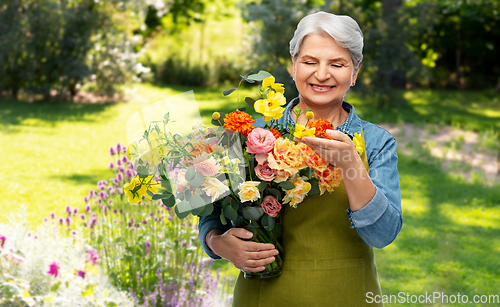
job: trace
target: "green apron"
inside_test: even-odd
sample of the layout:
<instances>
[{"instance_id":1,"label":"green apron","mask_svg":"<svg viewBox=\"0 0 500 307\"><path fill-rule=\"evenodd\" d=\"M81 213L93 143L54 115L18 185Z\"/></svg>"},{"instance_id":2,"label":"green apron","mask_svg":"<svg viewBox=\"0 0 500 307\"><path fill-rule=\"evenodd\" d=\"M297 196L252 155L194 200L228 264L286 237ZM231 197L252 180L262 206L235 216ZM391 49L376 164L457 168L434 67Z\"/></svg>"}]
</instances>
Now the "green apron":
<instances>
[{"instance_id":1,"label":"green apron","mask_svg":"<svg viewBox=\"0 0 500 307\"><path fill-rule=\"evenodd\" d=\"M289 207L282 209L284 262L281 275L275 278L256 280L246 280L241 271L235 285L233 307L301 306L339 306L346 307L369 306L383 306L383 304L366 304L367 292L372 292L369 297L381 294L375 261L373 248L364 243L355 229L350 228L350 222L346 211L349 203L343 183L331 193L325 192L322 196L318 194L307 197L296 209ZM360 156L368 170L368 164L365 150Z\"/></svg>"}]
</instances>

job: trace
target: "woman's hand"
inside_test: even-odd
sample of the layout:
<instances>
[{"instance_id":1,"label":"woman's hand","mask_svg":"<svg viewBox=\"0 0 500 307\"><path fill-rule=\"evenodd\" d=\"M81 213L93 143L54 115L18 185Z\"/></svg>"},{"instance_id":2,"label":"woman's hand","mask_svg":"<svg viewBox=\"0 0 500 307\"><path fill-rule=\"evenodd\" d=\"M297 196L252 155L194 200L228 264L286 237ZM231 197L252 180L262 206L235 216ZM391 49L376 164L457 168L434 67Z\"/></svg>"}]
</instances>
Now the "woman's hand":
<instances>
[{"instance_id":1,"label":"woman's hand","mask_svg":"<svg viewBox=\"0 0 500 307\"><path fill-rule=\"evenodd\" d=\"M337 130L327 130L326 133L332 140L314 137L305 137L301 139L295 139L295 140L303 143L310 147L315 152L324 160L337 167L344 172L349 168L358 166L362 162L357 153L355 145L347 135Z\"/></svg>"},{"instance_id":2,"label":"woman's hand","mask_svg":"<svg viewBox=\"0 0 500 307\"><path fill-rule=\"evenodd\" d=\"M237 268L249 272L259 272L264 270L266 265L276 261L274 256L278 254L278 251L273 244L267 243L259 243L245 240L252 238L253 234L250 232L242 228L232 228L225 232L219 229L215 229L209 232L206 237L207 244L214 253L231 262Z\"/></svg>"}]
</instances>

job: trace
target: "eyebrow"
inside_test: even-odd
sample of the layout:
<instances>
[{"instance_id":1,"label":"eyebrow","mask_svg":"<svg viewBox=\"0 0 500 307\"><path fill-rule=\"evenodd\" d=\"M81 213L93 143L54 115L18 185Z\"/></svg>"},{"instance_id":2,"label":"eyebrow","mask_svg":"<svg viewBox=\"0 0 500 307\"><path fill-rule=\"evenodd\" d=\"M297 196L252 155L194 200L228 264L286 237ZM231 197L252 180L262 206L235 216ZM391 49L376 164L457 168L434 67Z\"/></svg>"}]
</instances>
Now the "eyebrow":
<instances>
[{"instance_id":1,"label":"eyebrow","mask_svg":"<svg viewBox=\"0 0 500 307\"><path fill-rule=\"evenodd\" d=\"M334 62L341 62L350 63L343 57L337 57L329 60L329 61ZM300 60L308 59L312 59L317 60L317 58L311 55L306 55L308 54L301 56Z\"/></svg>"}]
</instances>

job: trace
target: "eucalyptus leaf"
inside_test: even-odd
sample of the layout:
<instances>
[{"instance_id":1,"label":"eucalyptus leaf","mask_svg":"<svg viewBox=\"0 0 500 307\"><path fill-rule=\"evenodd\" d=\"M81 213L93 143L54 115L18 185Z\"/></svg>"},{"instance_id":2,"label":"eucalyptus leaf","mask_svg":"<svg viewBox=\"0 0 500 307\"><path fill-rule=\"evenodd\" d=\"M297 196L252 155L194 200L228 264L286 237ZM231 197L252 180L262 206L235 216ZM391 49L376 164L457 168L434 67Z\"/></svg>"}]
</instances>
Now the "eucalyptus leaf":
<instances>
[{"instance_id":1,"label":"eucalyptus leaf","mask_svg":"<svg viewBox=\"0 0 500 307\"><path fill-rule=\"evenodd\" d=\"M284 190L290 190L295 188L295 186L292 182L288 181L283 181L285 182L282 182L278 185Z\"/></svg>"},{"instance_id":2,"label":"eucalyptus leaf","mask_svg":"<svg viewBox=\"0 0 500 307\"><path fill-rule=\"evenodd\" d=\"M274 228L275 224L275 219L267 214L265 214L262 219L262 224L267 231L271 231Z\"/></svg>"},{"instance_id":3,"label":"eucalyptus leaf","mask_svg":"<svg viewBox=\"0 0 500 307\"><path fill-rule=\"evenodd\" d=\"M197 215L202 212L205 206L205 203L203 199L198 195L193 195L189 203L192 209L192 213L193 215Z\"/></svg>"},{"instance_id":4,"label":"eucalyptus leaf","mask_svg":"<svg viewBox=\"0 0 500 307\"><path fill-rule=\"evenodd\" d=\"M188 202L186 201L181 201L175 206L174 211L178 218L183 219L189 215L191 211L191 208Z\"/></svg>"},{"instance_id":5,"label":"eucalyptus leaf","mask_svg":"<svg viewBox=\"0 0 500 307\"><path fill-rule=\"evenodd\" d=\"M262 181L258 186L259 191L262 192L264 191L268 184L266 183L268 182Z\"/></svg>"},{"instance_id":6,"label":"eucalyptus leaf","mask_svg":"<svg viewBox=\"0 0 500 307\"><path fill-rule=\"evenodd\" d=\"M194 188L201 186L204 182L205 184L205 178L201 173L197 172L195 176L189 183L190 186Z\"/></svg>"},{"instance_id":7,"label":"eucalyptus leaf","mask_svg":"<svg viewBox=\"0 0 500 307\"><path fill-rule=\"evenodd\" d=\"M269 194L273 196L279 201L281 201L281 194L279 190L273 188L269 188L268 190Z\"/></svg>"},{"instance_id":8,"label":"eucalyptus leaf","mask_svg":"<svg viewBox=\"0 0 500 307\"><path fill-rule=\"evenodd\" d=\"M220 219L222 224L225 225L227 225L227 221L224 213L224 209L221 209Z\"/></svg>"},{"instance_id":9,"label":"eucalyptus leaf","mask_svg":"<svg viewBox=\"0 0 500 307\"><path fill-rule=\"evenodd\" d=\"M237 90L237 88L233 88L231 89L230 89L223 91L223 95L226 96L230 95L232 93Z\"/></svg>"},{"instance_id":10,"label":"eucalyptus leaf","mask_svg":"<svg viewBox=\"0 0 500 307\"><path fill-rule=\"evenodd\" d=\"M312 182L311 183L311 189L308 193L308 195L313 195L318 194L320 193L320 189L318 183Z\"/></svg>"},{"instance_id":11,"label":"eucalyptus leaf","mask_svg":"<svg viewBox=\"0 0 500 307\"><path fill-rule=\"evenodd\" d=\"M237 212L240 207L240 204L235 200L231 198L230 200L231 206L233 209L233 210Z\"/></svg>"},{"instance_id":12,"label":"eucalyptus leaf","mask_svg":"<svg viewBox=\"0 0 500 307\"><path fill-rule=\"evenodd\" d=\"M256 222L259 220L259 219L264 213L263 209L260 207L244 207L242 210L243 214L243 217L248 220L252 220Z\"/></svg>"},{"instance_id":13,"label":"eucalyptus leaf","mask_svg":"<svg viewBox=\"0 0 500 307\"><path fill-rule=\"evenodd\" d=\"M160 194L155 194L152 196L152 200L166 199L172 196L172 193L165 191L164 193Z\"/></svg>"},{"instance_id":14,"label":"eucalyptus leaf","mask_svg":"<svg viewBox=\"0 0 500 307\"><path fill-rule=\"evenodd\" d=\"M214 207L212 203L208 203L204 208L204 210L197 215L202 216L208 216L213 213Z\"/></svg>"},{"instance_id":15,"label":"eucalyptus leaf","mask_svg":"<svg viewBox=\"0 0 500 307\"><path fill-rule=\"evenodd\" d=\"M169 208L172 208L175 204L175 197L171 194L170 193L170 197L162 199L162 201L163 205L164 205Z\"/></svg>"},{"instance_id":16,"label":"eucalyptus leaf","mask_svg":"<svg viewBox=\"0 0 500 307\"><path fill-rule=\"evenodd\" d=\"M249 75L247 78L250 80L259 81L261 81L268 77L273 76L269 72L261 70L256 74Z\"/></svg>"},{"instance_id":17,"label":"eucalyptus leaf","mask_svg":"<svg viewBox=\"0 0 500 307\"><path fill-rule=\"evenodd\" d=\"M228 197L224 198L224 199L221 205L223 207L221 208L226 208L229 204L230 206L231 201L231 197Z\"/></svg>"},{"instance_id":18,"label":"eucalyptus leaf","mask_svg":"<svg viewBox=\"0 0 500 307\"><path fill-rule=\"evenodd\" d=\"M195 171L194 167L190 166L187 170L185 175L185 179L188 181L190 181L194 179L196 175L196 171Z\"/></svg>"},{"instance_id":19,"label":"eucalyptus leaf","mask_svg":"<svg viewBox=\"0 0 500 307\"><path fill-rule=\"evenodd\" d=\"M224 215L229 219L232 220L236 220L238 218L238 214L237 213L232 207L233 206L227 206L224 211Z\"/></svg>"}]
</instances>

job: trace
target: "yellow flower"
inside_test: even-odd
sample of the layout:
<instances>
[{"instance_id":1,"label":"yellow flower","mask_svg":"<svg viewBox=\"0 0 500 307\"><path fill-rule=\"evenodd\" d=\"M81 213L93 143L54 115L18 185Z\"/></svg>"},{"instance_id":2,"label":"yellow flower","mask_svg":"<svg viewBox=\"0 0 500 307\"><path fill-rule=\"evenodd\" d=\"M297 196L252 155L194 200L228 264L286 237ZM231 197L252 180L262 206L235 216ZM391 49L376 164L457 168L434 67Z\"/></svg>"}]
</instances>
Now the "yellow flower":
<instances>
[{"instance_id":1,"label":"yellow flower","mask_svg":"<svg viewBox=\"0 0 500 307\"><path fill-rule=\"evenodd\" d=\"M267 99L261 99L255 102L254 107L255 111L264 115L264 120L269 121L272 119L278 119L282 117L284 109L282 106L286 103L286 99L281 93L277 93L270 91L267 95Z\"/></svg>"},{"instance_id":2,"label":"yellow flower","mask_svg":"<svg viewBox=\"0 0 500 307\"><path fill-rule=\"evenodd\" d=\"M311 111L307 111L306 113L306 117L308 120L312 120L314 117L314 113Z\"/></svg>"},{"instance_id":3,"label":"yellow flower","mask_svg":"<svg viewBox=\"0 0 500 307\"><path fill-rule=\"evenodd\" d=\"M286 193L285 197L283 199L283 203L285 204L290 203L290 206L296 208L298 204L302 202L307 194L311 189L311 183L304 181L308 178L306 177L298 177L292 182L295 186L295 188L290 190L285 191Z\"/></svg>"},{"instance_id":4,"label":"yellow flower","mask_svg":"<svg viewBox=\"0 0 500 307\"><path fill-rule=\"evenodd\" d=\"M262 88L263 86L264 90L269 89L269 88L274 90L277 94L278 93L284 94L284 89L283 84L279 83L275 83L275 78L272 76L265 78L262 83Z\"/></svg>"},{"instance_id":5,"label":"yellow flower","mask_svg":"<svg viewBox=\"0 0 500 307\"><path fill-rule=\"evenodd\" d=\"M144 196L150 199L153 198L147 194L148 190L154 193L157 193L161 186L160 182L156 181L157 180L152 180L152 176L149 176L143 179L140 179L139 176L135 176L130 183L124 185L124 191L128 198L129 203L133 204L137 204L141 200L141 196Z\"/></svg>"},{"instance_id":6,"label":"yellow flower","mask_svg":"<svg viewBox=\"0 0 500 307\"><path fill-rule=\"evenodd\" d=\"M261 183L258 181L246 181L242 183L241 183L239 187L240 191L238 192L241 202L251 201L251 202L255 201L260 198L260 192L258 189L258 185Z\"/></svg>"},{"instance_id":7,"label":"yellow flower","mask_svg":"<svg viewBox=\"0 0 500 307\"><path fill-rule=\"evenodd\" d=\"M132 142L127 148L126 157L130 160L137 158L137 151L138 147L136 142Z\"/></svg>"},{"instance_id":8,"label":"yellow flower","mask_svg":"<svg viewBox=\"0 0 500 307\"><path fill-rule=\"evenodd\" d=\"M141 181L137 175L136 177L134 177L130 183L124 185L124 191L128 198L129 203L132 204L137 204L140 200L141 202L141 197L145 194L147 190L146 186L141 184Z\"/></svg>"},{"instance_id":9,"label":"yellow flower","mask_svg":"<svg viewBox=\"0 0 500 307\"><path fill-rule=\"evenodd\" d=\"M354 134L353 142L359 155L360 155L364 152L365 148L365 145L363 133L362 131L361 134L357 133Z\"/></svg>"},{"instance_id":10,"label":"yellow flower","mask_svg":"<svg viewBox=\"0 0 500 307\"><path fill-rule=\"evenodd\" d=\"M297 124L295 127L295 131L294 136L298 138L307 137L307 136L312 137L316 136L315 135L315 128L308 129L306 130L305 126L300 124Z\"/></svg>"},{"instance_id":11,"label":"yellow flower","mask_svg":"<svg viewBox=\"0 0 500 307\"><path fill-rule=\"evenodd\" d=\"M215 120L219 120L221 116L220 113L216 112L215 111L212 115L212 119Z\"/></svg>"}]
</instances>

